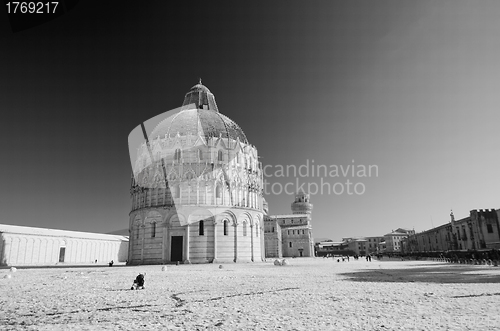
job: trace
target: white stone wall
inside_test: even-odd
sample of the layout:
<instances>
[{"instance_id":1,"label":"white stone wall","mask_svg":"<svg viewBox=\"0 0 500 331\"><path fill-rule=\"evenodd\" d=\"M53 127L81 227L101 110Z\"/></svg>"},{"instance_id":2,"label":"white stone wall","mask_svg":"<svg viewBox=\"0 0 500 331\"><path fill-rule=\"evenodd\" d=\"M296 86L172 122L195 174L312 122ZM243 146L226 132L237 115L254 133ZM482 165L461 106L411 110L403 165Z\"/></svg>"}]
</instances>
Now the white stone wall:
<instances>
[{"instance_id":1,"label":"white stone wall","mask_svg":"<svg viewBox=\"0 0 500 331\"><path fill-rule=\"evenodd\" d=\"M222 221L217 224L217 257L218 261L223 262L233 262L235 258L235 229L234 222L230 218L222 217ZM227 235L224 235L224 220L227 220Z\"/></svg>"},{"instance_id":2,"label":"white stone wall","mask_svg":"<svg viewBox=\"0 0 500 331\"><path fill-rule=\"evenodd\" d=\"M195 263L206 263L211 262L214 258L214 228L213 221L207 220L203 221L204 225L204 230L203 235L199 234L199 222L194 223L189 226L190 232L190 241L189 243L190 247L189 254L190 252L189 258L190 262Z\"/></svg>"},{"instance_id":3,"label":"white stone wall","mask_svg":"<svg viewBox=\"0 0 500 331\"><path fill-rule=\"evenodd\" d=\"M282 233L283 241L283 257L300 257L300 252L302 249L302 257L310 257L314 256L314 252L313 245L311 245L311 237L309 233L309 229L295 229L292 227L283 229Z\"/></svg>"},{"instance_id":4,"label":"white stone wall","mask_svg":"<svg viewBox=\"0 0 500 331\"><path fill-rule=\"evenodd\" d=\"M228 209L219 215L213 216L199 216L207 212L203 208L199 208L186 215L182 214L182 210L156 209L145 211L138 211L131 213L131 227L129 259L130 264L156 264L172 262L172 236L182 236L184 245L182 253L184 262L195 263L226 262L257 262L263 260L264 244L262 223L263 213L255 211L248 211L243 208L237 209ZM152 237L152 224L151 215L155 215L156 230L154 239ZM199 231L200 217L202 217L204 226L203 236ZM224 235L224 221L227 221L227 231ZM185 220L193 220L187 225ZM246 233L244 229L246 223Z\"/></svg>"},{"instance_id":5,"label":"white stone wall","mask_svg":"<svg viewBox=\"0 0 500 331\"><path fill-rule=\"evenodd\" d=\"M151 145L153 155L164 162L169 188L166 189L159 161L152 165L146 145L139 148L131 190L132 209L129 220L130 240L129 260L131 264L155 264L172 262L172 236L182 236L184 247L182 253L183 261L192 263L223 262L241 262L262 261L264 257L264 243L262 225L263 214L262 207L262 190L263 177L255 146L236 141L214 137L203 143L202 137L189 136L163 137L152 140ZM151 221L157 222L155 239L151 237ZM199 222L204 219L204 234L199 236ZM223 219L228 221L227 235L224 235ZM182 151L180 158L175 158L177 148ZM158 214L154 220L151 213ZM183 218L182 222L177 222L177 218ZM244 229L246 223L246 236Z\"/></svg>"},{"instance_id":6,"label":"white stone wall","mask_svg":"<svg viewBox=\"0 0 500 331\"><path fill-rule=\"evenodd\" d=\"M75 264L92 264L97 259L99 263L106 263L112 260L116 262L125 262L128 257L128 242L122 241L91 239L23 234L9 233L0 233L0 264L13 266L36 265ZM65 246L64 262L59 263L60 248Z\"/></svg>"}]
</instances>

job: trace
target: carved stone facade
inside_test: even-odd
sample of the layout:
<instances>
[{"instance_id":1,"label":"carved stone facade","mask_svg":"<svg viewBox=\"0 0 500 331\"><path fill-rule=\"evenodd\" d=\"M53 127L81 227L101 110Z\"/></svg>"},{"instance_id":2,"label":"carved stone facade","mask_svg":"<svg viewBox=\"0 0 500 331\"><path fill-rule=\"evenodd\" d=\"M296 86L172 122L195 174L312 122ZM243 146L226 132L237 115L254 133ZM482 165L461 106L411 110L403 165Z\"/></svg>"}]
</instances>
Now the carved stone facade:
<instances>
[{"instance_id":1,"label":"carved stone facade","mask_svg":"<svg viewBox=\"0 0 500 331\"><path fill-rule=\"evenodd\" d=\"M263 175L256 148L249 144L243 132L236 123L218 112L213 94L201 83L194 86L186 95L182 110L160 122L149 136L149 144L144 144L138 149L131 186L131 195L129 264L157 264L180 261L186 263L231 262L255 262L264 260L263 217L263 200L262 193Z\"/></svg>"}]
</instances>

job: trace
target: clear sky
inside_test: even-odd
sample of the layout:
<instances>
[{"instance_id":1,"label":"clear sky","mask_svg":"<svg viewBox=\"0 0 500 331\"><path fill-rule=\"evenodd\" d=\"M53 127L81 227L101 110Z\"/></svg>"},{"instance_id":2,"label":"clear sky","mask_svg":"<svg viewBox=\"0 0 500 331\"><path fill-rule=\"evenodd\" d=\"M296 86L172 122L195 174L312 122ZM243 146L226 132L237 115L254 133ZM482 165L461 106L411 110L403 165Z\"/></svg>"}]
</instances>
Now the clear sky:
<instances>
[{"instance_id":1,"label":"clear sky","mask_svg":"<svg viewBox=\"0 0 500 331\"><path fill-rule=\"evenodd\" d=\"M5 12L0 11L0 93L1 119L0 223L97 232L106 232L128 228L131 168L127 142L129 132L145 120L181 105L185 94L200 78L214 94L220 111L241 126L250 142L257 147L270 184L295 191L297 178L274 173L281 166L290 168L309 164L309 176L298 178L299 183L319 184L324 189L312 195L314 236L336 240L349 236L382 235L401 226L421 231L448 222L451 208L457 218L467 217L471 209L500 208L500 138L499 134L500 76L500 1L386 1L179 2L147 1L81 1L71 12L37 27L13 33ZM267 198L271 214L289 214L292 195L273 193L269 184ZM377 166L371 177L343 176L340 168L368 166ZM312 163L328 167L327 175L311 176ZM354 184L362 194L347 194L347 180ZM329 171L338 166L339 177Z\"/></svg>"}]
</instances>

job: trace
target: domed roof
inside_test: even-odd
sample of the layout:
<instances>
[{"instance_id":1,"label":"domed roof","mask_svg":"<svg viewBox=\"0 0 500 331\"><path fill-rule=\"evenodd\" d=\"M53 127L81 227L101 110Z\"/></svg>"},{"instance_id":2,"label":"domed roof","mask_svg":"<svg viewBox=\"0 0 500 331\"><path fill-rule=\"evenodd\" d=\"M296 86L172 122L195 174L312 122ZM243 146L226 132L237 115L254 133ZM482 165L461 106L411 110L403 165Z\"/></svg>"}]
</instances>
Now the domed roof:
<instances>
[{"instance_id":1,"label":"domed roof","mask_svg":"<svg viewBox=\"0 0 500 331\"><path fill-rule=\"evenodd\" d=\"M174 116L169 117L158 124L151 134L149 138L154 139L159 136L163 138L165 135L173 137L178 134L181 136L190 135L199 135L204 136L207 140L212 137L218 138L218 137L234 139L238 139L248 145L248 141L242 129L233 121L218 111L215 101L214 95L200 82L200 84L194 85L186 95L183 104L185 106L195 103L195 107L182 110Z\"/></svg>"},{"instance_id":2,"label":"domed roof","mask_svg":"<svg viewBox=\"0 0 500 331\"><path fill-rule=\"evenodd\" d=\"M186 93L184 101L182 106L186 106L190 104L195 104L197 108L204 109L209 109L218 112L218 108L216 104L214 95L210 91L207 87L201 84L201 78L199 83L193 86L188 93Z\"/></svg>"},{"instance_id":3,"label":"domed roof","mask_svg":"<svg viewBox=\"0 0 500 331\"><path fill-rule=\"evenodd\" d=\"M211 93L209 89L201 83L201 79L200 78L200 82L192 87L190 91L200 91L208 93Z\"/></svg>"}]
</instances>

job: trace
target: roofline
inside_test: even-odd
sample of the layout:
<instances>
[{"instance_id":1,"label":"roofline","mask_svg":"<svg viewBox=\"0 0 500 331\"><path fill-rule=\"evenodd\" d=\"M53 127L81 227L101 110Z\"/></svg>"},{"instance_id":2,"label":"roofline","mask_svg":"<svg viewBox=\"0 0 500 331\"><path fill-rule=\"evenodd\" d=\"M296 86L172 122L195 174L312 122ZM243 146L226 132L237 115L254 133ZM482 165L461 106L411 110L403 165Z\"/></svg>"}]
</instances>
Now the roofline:
<instances>
[{"instance_id":1,"label":"roofline","mask_svg":"<svg viewBox=\"0 0 500 331\"><path fill-rule=\"evenodd\" d=\"M37 236L52 236L70 238L88 239L97 240L106 240L125 241L129 242L129 237L120 235L98 233L77 231L46 228L22 226L4 224L0 224L0 233L13 234L21 234Z\"/></svg>"}]
</instances>

